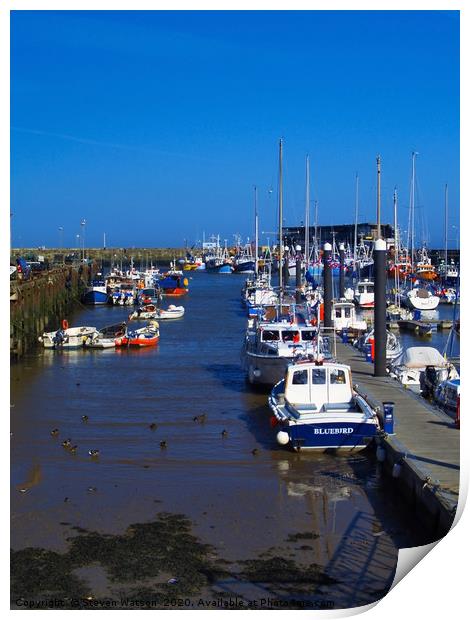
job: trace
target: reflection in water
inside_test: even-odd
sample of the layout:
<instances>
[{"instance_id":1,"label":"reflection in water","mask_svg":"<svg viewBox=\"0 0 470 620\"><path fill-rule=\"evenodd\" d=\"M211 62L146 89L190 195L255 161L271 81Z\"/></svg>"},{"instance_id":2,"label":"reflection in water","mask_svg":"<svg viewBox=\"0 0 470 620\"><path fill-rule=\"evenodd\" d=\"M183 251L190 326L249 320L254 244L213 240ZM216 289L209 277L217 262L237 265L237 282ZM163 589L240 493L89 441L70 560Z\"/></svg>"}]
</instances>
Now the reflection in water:
<instances>
[{"instance_id":1,"label":"reflection in water","mask_svg":"<svg viewBox=\"0 0 470 620\"><path fill-rule=\"evenodd\" d=\"M12 548L41 547L65 553L75 526L109 534L122 534L131 523L147 523L158 512L185 514L191 521L194 534L215 547L220 557L229 561L248 560L253 563L221 589L253 597L269 590L270 596L281 597L280 577L269 585L260 583L273 566L298 571L299 580L312 573L299 567L322 566L326 575L304 597L325 596L338 607L375 601L393 579L398 548L427 542L412 528L410 516L398 508L393 494L383 481L376 463L365 455L348 457L291 453L278 446L270 424L266 393L249 390L238 361L246 322L236 300L243 280L236 276L220 277L202 273L193 275L190 293L184 301L185 317L178 322L160 322L161 339L157 348L92 351L37 351L11 369L12 419ZM84 309L69 321L72 325L89 324L99 327L125 319L129 310L118 307ZM77 448L74 454L60 445L68 437ZM100 450L100 459L90 459L88 450ZM54 428L59 429L58 438L50 435Z\"/></svg>"}]
</instances>

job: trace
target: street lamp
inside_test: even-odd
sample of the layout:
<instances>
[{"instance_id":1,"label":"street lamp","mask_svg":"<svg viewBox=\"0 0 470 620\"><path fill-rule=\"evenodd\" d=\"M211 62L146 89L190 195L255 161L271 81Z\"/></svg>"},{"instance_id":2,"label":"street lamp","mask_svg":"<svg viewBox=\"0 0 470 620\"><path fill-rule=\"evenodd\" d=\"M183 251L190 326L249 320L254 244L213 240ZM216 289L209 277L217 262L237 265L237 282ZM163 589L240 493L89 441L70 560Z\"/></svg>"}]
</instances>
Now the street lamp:
<instances>
[{"instance_id":1,"label":"street lamp","mask_svg":"<svg viewBox=\"0 0 470 620\"><path fill-rule=\"evenodd\" d=\"M81 250L80 249L80 234L78 234L76 235L77 245L77 249Z\"/></svg>"},{"instance_id":2,"label":"street lamp","mask_svg":"<svg viewBox=\"0 0 470 620\"><path fill-rule=\"evenodd\" d=\"M63 247L63 233L64 229L63 226L59 226L58 230L59 232L59 246L61 250Z\"/></svg>"}]
</instances>

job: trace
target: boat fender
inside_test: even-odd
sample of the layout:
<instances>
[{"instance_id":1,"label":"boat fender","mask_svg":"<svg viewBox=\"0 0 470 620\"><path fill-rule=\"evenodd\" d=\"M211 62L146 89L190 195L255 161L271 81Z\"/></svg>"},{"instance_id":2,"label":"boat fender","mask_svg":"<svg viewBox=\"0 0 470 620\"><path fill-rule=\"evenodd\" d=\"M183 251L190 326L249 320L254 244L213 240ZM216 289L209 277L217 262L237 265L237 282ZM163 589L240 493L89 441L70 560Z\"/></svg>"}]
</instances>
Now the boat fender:
<instances>
[{"instance_id":1,"label":"boat fender","mask_svg":"<svg viewBox=\"0 0 470 620\"><path fill-rule=\"evenodd\" d=\"M289 435L287 432L283 431L279 431L276 436L277 442L281 445L287 445L289 442Z\"/></svg>"},{"instance_id":2,"label":"boat fender","mask_svg":"<svg viewBox=\"0 0 470 620\"><path fill-rule=\"evenodd\" d=\"M270 419L270 424L271 428L273 428L278 424L278 420L275 416L271 416Z\"/></svg>"},{"instance_id":3,"label":"boat fender","mask_svg":"<svg viewBox=\"0 0 470 620\"><path fill-rule=\"evenodd\" d=\"M384 448L382 446L378 446L376 452L376 457L379 462L384 462L386 457L386 453Z\"/></svg>"},{"instance_id":4,"label":"boat fender","mask_svg":"<svg viewBox=\"0 0 470 620\"><path fill-rule=\"evenodd\" d=\"M395 478L399 478L401 474L401 464L397 462L393 465L392 472L392 477Z\"/></svg>"},{"instance_id":5,"label":"boat fender","mask_svg":"<svg viewBox=\"0 0 470 620\"><path fill-rule=\"evenodd\" d=\"M62 324L62 329L64 330L68 329L69 325L67 320L65 319L63 319Z\"/></svg>"},{"instance_id":6,"label":"boat fender","mask_svg":"<svg viewBox=\"0 0 470 620\"><path fill-rule=\"evenodd\" d=\"M184 278L183 280L183 284L186 288L189 284L189 282L187 278Z\"/></svg>"}]
</instances>

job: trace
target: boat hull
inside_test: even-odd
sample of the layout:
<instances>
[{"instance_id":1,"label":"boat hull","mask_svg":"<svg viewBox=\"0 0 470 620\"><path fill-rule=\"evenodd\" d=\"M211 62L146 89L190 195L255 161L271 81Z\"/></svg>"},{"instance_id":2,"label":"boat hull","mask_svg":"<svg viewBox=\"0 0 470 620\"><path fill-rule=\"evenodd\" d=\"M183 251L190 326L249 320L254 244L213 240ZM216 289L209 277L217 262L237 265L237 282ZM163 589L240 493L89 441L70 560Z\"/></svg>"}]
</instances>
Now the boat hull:
<instances>
[{"instance_id":1,"label":"boat hull","mask_svg":"<svg viewBox=\"0 0 470 620\"><path fill-rule=\"evenodd\" d=\"M280 431L287 434L290 446L296 451L305 450L328 451L332 450L352 452L365 449L375 438L377 431L377 426L373 421L365 422L356 422L346 419L344 421L322 422L316 424L294 423L283 425Z\"/></svg>"},{"instance_id":2,"label":"boat hull","mask_svg":"<svg viewBox=\"0 0 470 620\"><path fill-rule=\"evenodd\" d=\"M89 290L84 294L83 299L83 303L87 305L104 305L108 303L109 296L107 292L98 290Z\"/></svg>"},{"instance_id":3,"label":"boat hull","mask_svg":"<svg viewBox=\"0 0 470 620\"><path fill-rule=\"evenodd\" d=\"M244 351L242 357L243 364L247 375L247 379L250 384L255 385L274 386L284 375L287 368L288 364L292 362L292 358L288 357L278 357L258 355Z\"/></svg>"}]
</instances>

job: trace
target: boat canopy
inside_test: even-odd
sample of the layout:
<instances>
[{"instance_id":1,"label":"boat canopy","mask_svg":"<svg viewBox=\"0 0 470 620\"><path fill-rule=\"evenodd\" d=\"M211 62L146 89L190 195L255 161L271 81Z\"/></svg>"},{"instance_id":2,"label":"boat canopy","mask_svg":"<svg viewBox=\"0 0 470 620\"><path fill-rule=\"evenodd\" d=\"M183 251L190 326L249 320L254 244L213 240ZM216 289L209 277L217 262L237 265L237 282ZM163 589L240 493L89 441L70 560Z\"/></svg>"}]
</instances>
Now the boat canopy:
<instances>
[{"instance_id":1,"label":"boat canopy","mask_svg":"<svg viewBox=\"0 0 470 620\"><path fill-rule=\"evenodd\" d=\"M444 367L448 365L445 359L438 350L432 347L409 347L399 356L393 366L404 366L408 368L422 368L427 366Z\"/></svg>"}]
</instances>

